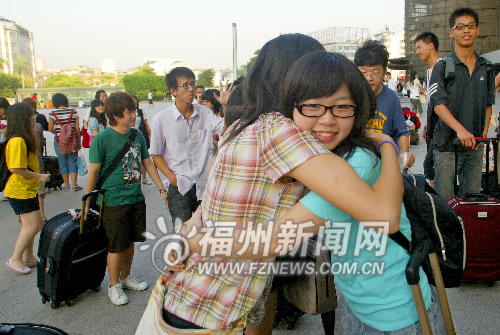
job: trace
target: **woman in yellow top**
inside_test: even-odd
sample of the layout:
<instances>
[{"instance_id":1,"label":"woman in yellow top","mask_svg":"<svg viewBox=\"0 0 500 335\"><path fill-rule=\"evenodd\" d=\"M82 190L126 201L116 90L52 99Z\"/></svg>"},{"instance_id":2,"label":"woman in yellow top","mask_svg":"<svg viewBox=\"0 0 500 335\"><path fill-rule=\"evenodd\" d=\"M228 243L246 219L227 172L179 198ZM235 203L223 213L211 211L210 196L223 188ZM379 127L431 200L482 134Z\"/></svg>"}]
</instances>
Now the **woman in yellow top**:
<instances>
[{"instance_id":1,"label":"woman in yellow top","mask_svg":"<svg viewBox=\"0 0 500 335\"><path fill-rule=\"evenodd\" d=\"M8 124L4 135L7 142L5 153L7 166L12 173L6 185L4 193L16 215L19 215L22 225L20 233L16 243L12 257L7 262L7 266L20 274L30 274L31 268L37 265L37 259L33 254L34 237L41 230L43 223L38 201L37 194L40 181L45 182L49 179L50 174L40 174L37 158L37 143L35 135L35 115L31 107L24 103L16 103L8 108L7 113Z\"/></svg>"}]
</instances>

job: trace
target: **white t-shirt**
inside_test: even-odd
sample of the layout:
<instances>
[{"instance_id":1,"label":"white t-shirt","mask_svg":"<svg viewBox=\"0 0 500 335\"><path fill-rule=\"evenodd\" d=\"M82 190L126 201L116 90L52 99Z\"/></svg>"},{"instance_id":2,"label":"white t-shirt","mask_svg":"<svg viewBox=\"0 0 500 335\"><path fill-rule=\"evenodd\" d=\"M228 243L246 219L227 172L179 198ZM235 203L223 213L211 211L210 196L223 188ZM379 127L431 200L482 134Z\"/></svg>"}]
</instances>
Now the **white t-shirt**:
<instances>
[{"instance_id":1,"label":"white t-shirt","mask_svg":"<svg viewBox=\"0 0 500 335\"><path fill-rule=\"evenodd\" d=\"M396 89L397 83L394 78L390 78L392 79L388 80L387 87L396 92Z\"/></svg>"},{"instance_id":2,"label":"white t-shirt","mask_svg":"<svg viewBox=\"0 0 500 335\"><path fill-rule=\"evenodd\" d=\"M153 97L152 93L150 91L148 94L148 98L150 101Z\"/></svg>"}]
</instances>

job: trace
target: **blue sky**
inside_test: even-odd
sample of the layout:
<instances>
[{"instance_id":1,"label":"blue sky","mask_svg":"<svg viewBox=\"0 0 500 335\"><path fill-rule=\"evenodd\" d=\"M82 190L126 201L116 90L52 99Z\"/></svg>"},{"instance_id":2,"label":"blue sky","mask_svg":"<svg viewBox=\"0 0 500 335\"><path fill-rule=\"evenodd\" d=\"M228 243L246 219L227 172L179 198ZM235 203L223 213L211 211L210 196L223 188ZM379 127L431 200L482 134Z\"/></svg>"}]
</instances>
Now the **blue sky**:
<instances>
[{"instance_id":1,"label":"blue sky","mask_svg":"<svg viewBox=\"0 0 500 335\"><path fill-rule=\"evenodd\" d=\"M238 65L245 64L264 43L282 33L307 33L333 26L370 28L370 34L381 32L386 24L401 32L404 28L404 0L375 1L371 0L338 1L334 0L294 0L282 1L272 0L234 1L220 0L216 1L124 0L85 0L81 1L67 0L4 0L2 4L0 15L14 21L21 19L20 24L34 34L36 56L45 58L45 68L66 68L72 65L84 65L100 67L100 61L109 58L117 60L117 68L123 70L141 65L143 58L182 58L193 68L232 68L232 23L236 22L238 31Z\"/></svg>"}]
</instances>

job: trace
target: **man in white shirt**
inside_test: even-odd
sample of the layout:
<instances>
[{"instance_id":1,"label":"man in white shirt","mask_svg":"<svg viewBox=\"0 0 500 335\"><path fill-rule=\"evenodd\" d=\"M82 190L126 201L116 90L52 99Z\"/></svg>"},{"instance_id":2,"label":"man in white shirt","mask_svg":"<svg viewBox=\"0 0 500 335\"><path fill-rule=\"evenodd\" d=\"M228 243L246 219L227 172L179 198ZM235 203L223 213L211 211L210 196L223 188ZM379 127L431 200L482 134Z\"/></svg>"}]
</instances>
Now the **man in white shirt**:
<instances>
[{"instance_id":1,"label":"man in white shirt","mask_svg":"<svg viewBox=\"0 0 500 335\"><path fill-rule=\"evenodd\" d=\"M396 79L392 78L391 72L386 72L387 86L392 90L397 93L396 87L397 85Z\"/></svg>"},{"instance_id":2,"label":"man in white shirt","mask_svg":"<svg viewBox=\"0 0 500 335\"><path fill-rule=\"evenodd\" d=\"M182 223L188 220L201 202L207 180L209 168L213 156L214 148L212 138L213 134L221 134L223 127L223 120L219 118L207 107L193 103L196 85L194 72L185 67L177 67L167 74L165 80L171 95L175 97L175 104L169 107L156 115L153 120L150 151L156 166L168 178L163 182L167 190L168 207L174 224L177 218Z\"/></svg>"}]
</instances>

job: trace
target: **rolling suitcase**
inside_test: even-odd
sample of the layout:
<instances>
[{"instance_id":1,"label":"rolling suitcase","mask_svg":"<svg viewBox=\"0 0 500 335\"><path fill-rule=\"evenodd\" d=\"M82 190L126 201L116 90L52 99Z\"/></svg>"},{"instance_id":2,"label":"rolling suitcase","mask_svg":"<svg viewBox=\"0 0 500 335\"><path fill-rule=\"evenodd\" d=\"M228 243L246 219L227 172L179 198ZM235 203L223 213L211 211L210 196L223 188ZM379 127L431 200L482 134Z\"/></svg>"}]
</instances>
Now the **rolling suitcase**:
<instances>
[{"instance_id":1,"label":"rolling suitcase","mask_svg":"<svg viewBox=\"0 0 500 335\"><path fill-rule=\"evenodd\" d=\"M89 211L88 220L84 221L83 217L74 219L70 212L62 213L50 219L41 230L38 253L39 261L37 268L37 283L43 304L50 300L52 308L57 309L63 301L71 307L75 298L89 289L99 291L100 285L104 278L106 267L107 249L108 241L104 230L100 223L102 204L98 213ZM101 195L101 205L103 201L105 190L97 190L82 196L82 208L84 208L86 199L91 196Z\"/></svg>"},{"instance_id":2,"label":"rolling suitcase","mask_svg":"<svg viewBox=\"0 0 500 335\"><path fill-rule=\"evenodd\" d=\"M45 173L51 174L50 178L48 182L46 182L46 187L49 189L55 189L53 190L61 189L64 182L60 173L59 169L59 165L57 157L53 156L47 156L46 144L44 147L44 153L42 159L44 167Z\"/></svg>"},{"instance_id":3,"label":"rolling suitcase","mask_svg":"<svg viewBox=\"0 0 500 335\"><path fill-rule=\"evenodd\" d=\"M448 205L458 214L462 216L466 238L466 262L463 280L486 281L491 287L494 282L500 280L500 235L500 200L488 195L489 191L487 184L483 194L474 194L462 196L453 196L448 199ZM489 139L476 139L488 145ZM458 194L458 186L455 182L455 194ZM455 167L457 163L457 152L455 155ZM488 179L489 169L486 169L486 177ZM487 162L488 160L489 150L487 150Z\"/></svg>"},{"instance_id":4,"label":"rolling suitcase","mask_svg":"<svg viewBox=\"0 0 500 335\"><path fill-rule=\"evenodd\" d=\"M58 328L51 326L39 324L25 323L2 323L0 326L0 334L21 335L69 335L66 332Z\"/></svg>"}]
</instances>

